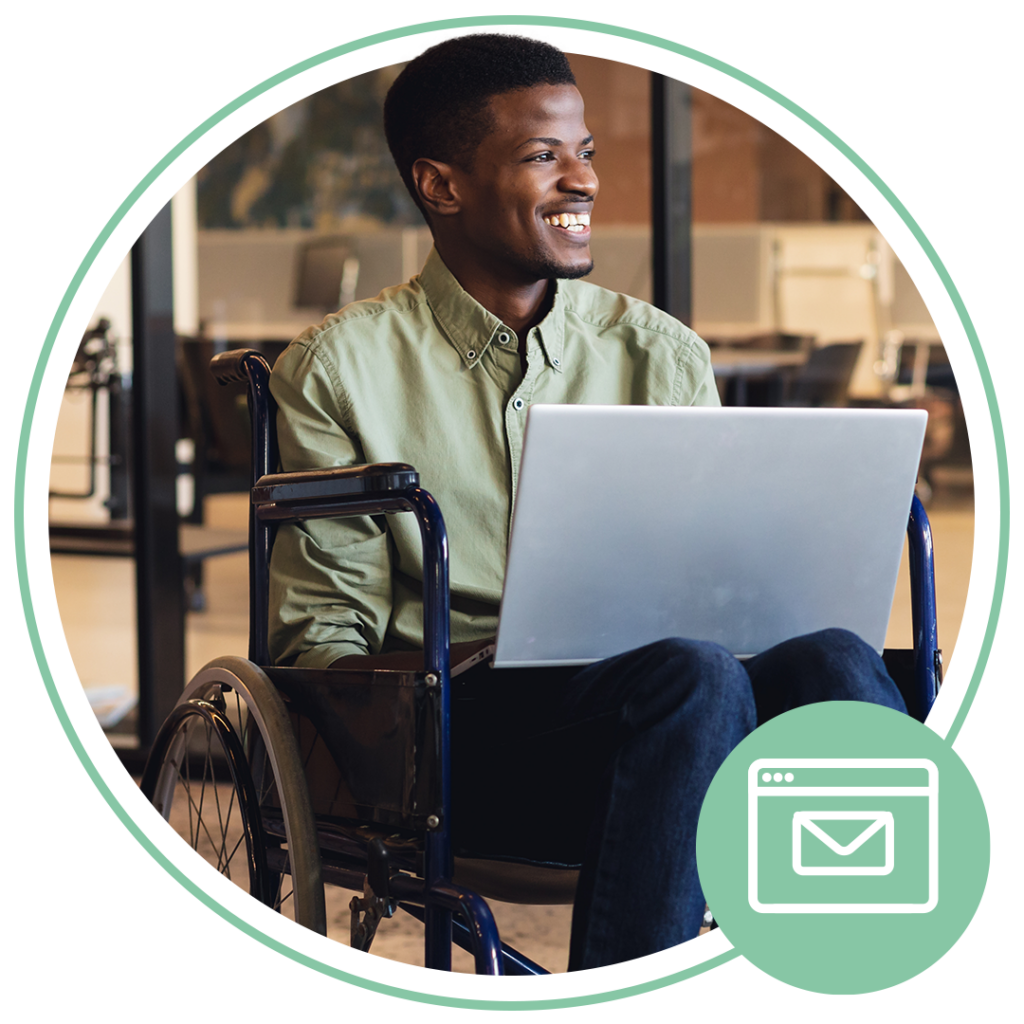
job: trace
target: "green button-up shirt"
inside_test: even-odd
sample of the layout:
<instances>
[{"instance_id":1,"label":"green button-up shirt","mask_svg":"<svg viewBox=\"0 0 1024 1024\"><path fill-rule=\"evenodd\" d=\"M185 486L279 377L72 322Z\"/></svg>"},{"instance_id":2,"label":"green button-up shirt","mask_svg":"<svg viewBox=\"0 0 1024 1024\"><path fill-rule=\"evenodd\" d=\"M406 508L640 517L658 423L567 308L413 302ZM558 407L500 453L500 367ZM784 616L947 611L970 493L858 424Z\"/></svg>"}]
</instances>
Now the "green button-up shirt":
<instances>
[{"instance_id":1,"label":"green button-up shirt","mask_svg":"<svg viewBox=\"0 0 1024 1024\"><path fill-rule=\"evenodd\" d=\"M434 250L420 275L369 300L353 303L298 337L276 361L270 387L279 405L278 434L283 471L394 461L410 463L419 471L422 486L438 500L449 532L453 642L482 639L495 634L527 411L532 403L718 405L707 346L687 327L647 303L579 281L558 281L550 313L527 335L524 376L515 333L465 292ZM324 668L343 655L422 647L422 557L418 527L409 515L312 521L280 528L272 556L270 646L274 662Z\"/></svg>"}]
</instances>

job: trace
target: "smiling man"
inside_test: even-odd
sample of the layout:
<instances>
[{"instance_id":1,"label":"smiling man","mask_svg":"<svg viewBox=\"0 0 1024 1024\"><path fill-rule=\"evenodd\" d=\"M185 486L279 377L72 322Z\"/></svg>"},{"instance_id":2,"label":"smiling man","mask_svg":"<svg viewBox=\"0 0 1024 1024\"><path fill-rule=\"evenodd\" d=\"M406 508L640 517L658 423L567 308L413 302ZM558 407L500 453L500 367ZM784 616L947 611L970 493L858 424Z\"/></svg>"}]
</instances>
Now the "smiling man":
<instances>
[{"instance_id":1,"label":"smiling man","mask_svg":"<svg viewBox=\"0 0 1024 1024\"><path fill-rule=\"evenodd\" d=\"M443 42L410 63L394 83L385 106L385 131L400 174L431 228L435 245L420 275L369 300L353 303L296 339L275 365L271 388L279 404L280 457L285 471L394 460L413 464L444 512L450 538L452 641L480 641L495 634L527 409L531 403L718 405L707 347L692 331L659 309L579 280L591 271L591 216L598 193L594 145L569 62L552 46L512 36L476 35ZM457 853L581 867L573 918L569 969L597 967L655 952L697 935L705 906L694 864L697 816L710 780L728 753L758 722L805 703L828 699L868 700L903 710L903 702L875 652L850 633L830 630L787 642L741 664L717 645L674 637L584 668L509 670L474 667L452 683L453 829ZM403 517L312 522L281 528L273 553L271 650L277 663L324 668L351 656L422 648L421 555L417 528Z\"/></svg>"},{"instance_id":2,"label":"smiling man","mask_svg":"<svg viewBox=\"0 0 1024 1024\"><path fill-rule=\"evenodd\" d=\"M410 171L413 187L429 219L437 248L450 272L470 294L520 336L525 337L549 309L551 280L581 278L592 271L590 213L599 185L593 169L593 140L585 125L583 101L574 84L541 84L491 97L488 113L496 128L485 135L469 159L449 162L420 158L413 161Z\"/></svg>"}]
</instances>

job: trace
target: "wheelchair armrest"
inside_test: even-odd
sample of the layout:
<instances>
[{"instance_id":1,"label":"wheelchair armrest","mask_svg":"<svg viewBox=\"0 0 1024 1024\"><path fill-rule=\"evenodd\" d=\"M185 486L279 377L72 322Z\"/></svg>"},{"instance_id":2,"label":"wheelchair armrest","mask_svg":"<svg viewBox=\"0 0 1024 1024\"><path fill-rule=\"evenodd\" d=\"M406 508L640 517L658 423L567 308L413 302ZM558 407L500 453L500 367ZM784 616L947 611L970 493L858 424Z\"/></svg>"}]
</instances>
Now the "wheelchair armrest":
<instances>
[{"instance_id":1,"label":"wheelchair armrest","mask_svg":"<svg viewBox=\"0 0 1024 1024\"><path fill-rule=\"evenodd\" d=\"M418 472L406 463L382 463L260 476L251 493L252 566L253 592L261 595L261 606L252 610L252 658L269 660L266 638L267 609L266 598L274 523L406 511L414 513L420 529L423 552L424 666L428 674L435 673L441 681L447 709L447 682L449 675L449 578L447 533L439 507L433 497L419 486Z\"/></svg>"},{"instance_id":2,"label":"wheelchair armrest","mask_svg":"<svg viewBox=\"0 0 1024 1024\"><path fill-rule=\"evenodd\" d=\"M276 521L374 513L408 508L407 496L410 491L419 489L419 475L412 466L402 463L379 463L367 465L264 475L258 479L252 491L252 501L259 519Z\"/></svg>"}]
</instances>

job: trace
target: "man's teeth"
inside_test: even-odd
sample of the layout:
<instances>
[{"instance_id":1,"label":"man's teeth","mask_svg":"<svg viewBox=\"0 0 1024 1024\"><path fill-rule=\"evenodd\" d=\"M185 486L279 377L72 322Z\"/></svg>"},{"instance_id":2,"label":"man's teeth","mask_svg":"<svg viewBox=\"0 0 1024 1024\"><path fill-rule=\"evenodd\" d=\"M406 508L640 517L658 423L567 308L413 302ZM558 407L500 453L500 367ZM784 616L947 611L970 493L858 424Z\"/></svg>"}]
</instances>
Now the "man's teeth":
<instances>
[{"instance_id":1,"label":"man's teeth","mask_svg":"<svg viewBox=\"0 0 1024 1024\"><path fill-rule=\"evenodd\" d=\"M590 213L562 213L543 217L545 223L552 226L564 228L570 231L580 232L590 225Z\"/></svg>"}]
</instances>

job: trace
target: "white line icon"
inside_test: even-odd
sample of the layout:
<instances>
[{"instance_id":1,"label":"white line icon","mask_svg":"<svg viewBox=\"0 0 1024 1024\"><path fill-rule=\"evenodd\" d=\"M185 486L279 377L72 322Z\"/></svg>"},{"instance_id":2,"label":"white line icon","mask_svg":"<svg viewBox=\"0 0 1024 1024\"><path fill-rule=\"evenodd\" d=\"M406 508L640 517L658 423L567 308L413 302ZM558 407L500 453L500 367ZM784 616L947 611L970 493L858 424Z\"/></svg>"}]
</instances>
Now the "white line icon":
<instances>
[{"instance_id":1,"label":"white line icon","mask_svg":"<svg viewBox=\"0 0 1024 1024\"><path fill-rule=\"evenodd\" d=\"M894 869L894 835L895 829L893 815L887 811L798 811L793 814L793 870L799 875L887 875ZM859 849L878 832L884 830L884 862L879 865L856 865L844 864L840 858L848 858ZM845 845L840 842L821 828L819 821L861 821L865 823L865 829ZM805 847L804 829L828 850L835 854L837 859L833 864L807 865L803 863L803 854Z\"/></svg>"},{"instance_id":2,"label":"white line icon","mask_svg":"<svg viewBox=\"0 0 1024 1024\"><path fill-rule=\"evenodd\" d=\"M928 759L761 758L753 762L748 769L748 899L752 909L761 913L928 913L938 904L938 768Z\"/></svg>"}]
</instances>

